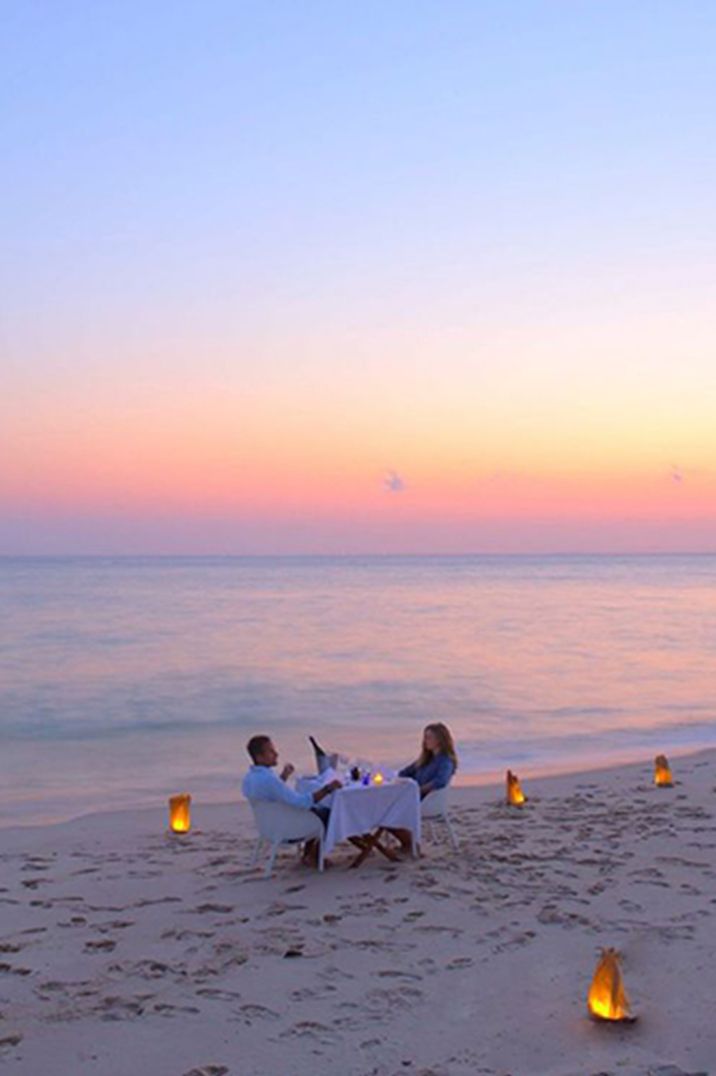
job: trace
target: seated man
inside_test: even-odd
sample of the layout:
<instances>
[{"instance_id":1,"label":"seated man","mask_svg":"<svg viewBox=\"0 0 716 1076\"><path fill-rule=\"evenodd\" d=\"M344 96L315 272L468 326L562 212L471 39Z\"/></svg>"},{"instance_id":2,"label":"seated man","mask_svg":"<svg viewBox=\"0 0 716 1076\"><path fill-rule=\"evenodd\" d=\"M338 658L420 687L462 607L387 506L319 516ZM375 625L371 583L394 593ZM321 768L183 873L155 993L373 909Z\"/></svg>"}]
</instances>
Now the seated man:
<instances>
[{"instance_id":1,"label":"seated man","mask_svg":"<svg viewBox=\"0 0 716 1076\"><path fill-rule=\"evenodd\" d=\"M245 797L249 800L265 800L284 803L290 806L314 811L326 825L329 813L327 808L320 808L315 806L334 791L342 787L340 781L336 780L313 792L297 792L286 784L287 779L294 771L294 767L288 763L283 769L280 777L273 771L279 757L270 737L265 735L255 735L248 741L247 750L253 763L243 781L242 790ZM318 861L318 842L313 840L306 843L304 861L317 867Z\"/></svg>"}]
</instances>

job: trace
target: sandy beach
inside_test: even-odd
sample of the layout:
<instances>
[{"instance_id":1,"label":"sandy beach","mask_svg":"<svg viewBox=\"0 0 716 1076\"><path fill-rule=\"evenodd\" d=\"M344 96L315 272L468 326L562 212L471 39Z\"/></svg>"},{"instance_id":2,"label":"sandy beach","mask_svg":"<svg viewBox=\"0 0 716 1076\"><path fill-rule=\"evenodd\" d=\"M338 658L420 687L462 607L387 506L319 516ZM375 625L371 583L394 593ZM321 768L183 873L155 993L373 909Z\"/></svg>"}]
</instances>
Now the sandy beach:
<instances>
[{"instance_id":1,"label":"sandy beach","mask_svg":"<svg viewBox=\"0 0 716 1076\"><path fill-rule=\"evenodd\" d=\"M716 987L716 751L674 759L675 788L658 790L651 782L651 763L535 780L520 773L529 801L522 810L504 806L502 787L455 788L451 812L461 848L456 854L447 840L424 841L422 858L394 864L373 855L358 871L349 870L350 847L338 848L324 876L302 867L290 850L283 851L270 881L249 865L255 832L246 803L194 807L192 833L183 839L167 834L165 809L95 815L66 824L0 831L0 1063L10 1075L297 1076L338 1071L348 1076L491 1076L616 1074L628 1076L716 1073L716 1028L712 1013ZM633 1026L600 1026L587 1017L585 998L601 946L621 950L626 986L639 1019Z\"/></svg>"}]
</instances>

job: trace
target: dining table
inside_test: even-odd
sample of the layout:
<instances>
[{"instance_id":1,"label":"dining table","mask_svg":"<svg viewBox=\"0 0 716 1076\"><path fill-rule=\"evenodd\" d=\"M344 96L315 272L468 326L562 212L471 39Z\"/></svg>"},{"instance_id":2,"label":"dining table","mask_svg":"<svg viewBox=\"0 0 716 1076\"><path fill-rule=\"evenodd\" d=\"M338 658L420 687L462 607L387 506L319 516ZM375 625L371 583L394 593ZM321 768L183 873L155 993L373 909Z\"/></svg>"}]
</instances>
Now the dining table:
<instances>
[{"instance_id":1,"label":"dining table","mask_svg":"<svg viewBox=\"0 0 716 1076\"><path fill-rule=\"evenodd\" d=\"M331 809L324 841L324 851L327 855L340 843L347 840L359 850L350 865L356 869L375 851L392 861L400 859L395 849L385 842L386 832L391 829L408 830L412 835L413 855L417 854L421 836L421 817L419 788L416 782L408 778L396 778L391 780L346 783L322 802ZM305 789L320 787L316 778L300 778L296 788Z\"/></svg>"}]
</instances>

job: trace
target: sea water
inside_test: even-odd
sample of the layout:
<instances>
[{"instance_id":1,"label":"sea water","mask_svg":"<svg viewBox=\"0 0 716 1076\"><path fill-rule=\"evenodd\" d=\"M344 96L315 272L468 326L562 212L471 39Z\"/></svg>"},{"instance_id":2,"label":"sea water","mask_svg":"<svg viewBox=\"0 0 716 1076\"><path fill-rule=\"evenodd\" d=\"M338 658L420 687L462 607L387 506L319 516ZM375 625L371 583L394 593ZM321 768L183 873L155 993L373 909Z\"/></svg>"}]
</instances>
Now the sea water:
<instances>
[{"instance_id":1,"label":"sea water","mask_svg":"<svg viewBox=\"0 0 716 1076\"><path fill-rule=\"evenodd\" d=\"M236 798L247 761L243 745L255 731L272 734L282 759L309 773L313 765L308 732L328 750L393 767L414 759L425 722L447 722L457 741L462 781L500 774L508 765L522 774L592 767L641 757L649 767L653 754L716 745L716 556L474 557L267 558L0 558L0 824L59 820L91 811L162 803L170 793L186 790L206 801Z\"/></svg>"}]
</instances>

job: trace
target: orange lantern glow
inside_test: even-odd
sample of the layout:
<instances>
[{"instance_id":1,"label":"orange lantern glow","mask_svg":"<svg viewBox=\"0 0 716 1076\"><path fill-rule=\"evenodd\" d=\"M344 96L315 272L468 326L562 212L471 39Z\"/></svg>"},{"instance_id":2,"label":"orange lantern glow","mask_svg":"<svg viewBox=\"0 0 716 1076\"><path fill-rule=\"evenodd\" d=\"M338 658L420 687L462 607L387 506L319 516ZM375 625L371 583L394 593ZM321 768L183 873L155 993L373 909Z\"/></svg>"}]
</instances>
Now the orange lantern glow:
<instances>
[{"instance_id":1,"label":"orange lantern glow","mask_svg":"<svg viewBox=\"0 0 716 1076\"><path fill-rule=\"evenodd\" d=\"M654 766L654 782L657 786L666 787L673 787L673 779L670 767L667 759L664 754L656 756Z\"/></svg>"},{"instance_id":2,"label":"orange lantern glow","mask_svg":"<svg viewBox=\"0 0 716 1076\"><path fill-rule=\"evenodd\" d=\"M630 1015L630 1004L624 986L620 966L620 955L614 948L603 950L595 971L588 995L588 1008L591 1016L598 1020L630 1022L636 1019Z\"/></svg>"},{"instance_id":3,"label":"orange lantern glow","mask_svg":"<svg viewBox=\"0 0 716 1076\"><path fill-rule=\"evenodd\" d=\"M190 813L191 795L187 794L180 794L171 797L169 800L169 822L172 832L177 833L187 833L190 829L191 824Z\"/></svg>"},{"instance_id":4,"label":"orange lantern glow","mask_svg":"<svg viewBox=\"0 0 716 1076\"><path fill-rule=\"evenodd\" d=\"M384 782L384 775L379 771L373 775L372 779L374 784L379 785Z\"/></svg>"},{"instance_id":5,"label":"orange lantern glow","mask_svg":"<svg viewBox=\"0 0 716 1076\"><path fill-rule=\"evenodd\" d=\"M518 777L509 770L506 772L506 793L507 803L510 805L520 806L525 803L526 797L522 791Z\"/></svg>"}]
</instances>

